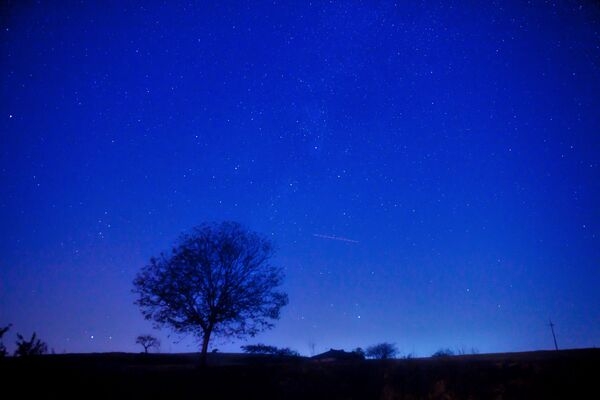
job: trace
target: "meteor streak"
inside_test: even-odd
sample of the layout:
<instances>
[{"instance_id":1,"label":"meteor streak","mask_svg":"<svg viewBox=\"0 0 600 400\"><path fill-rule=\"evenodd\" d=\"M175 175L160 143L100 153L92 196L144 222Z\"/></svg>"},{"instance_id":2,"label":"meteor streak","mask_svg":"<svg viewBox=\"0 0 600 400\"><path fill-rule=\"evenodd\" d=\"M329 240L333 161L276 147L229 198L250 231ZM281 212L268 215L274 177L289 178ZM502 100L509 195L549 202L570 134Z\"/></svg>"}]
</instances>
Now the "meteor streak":
<instances>
[{"instance_id":1,"label":"meteor streak","mask_svg":"<svg viewBox=\"0 0 600 400\"><path fill-rule=\"evenodd\" d=\"M341 241L351 243L359 243L359 241L354 240L342 237L330 235L316 234L316 233L312 236L325 239Z\"/></svg>"}]
</instances>

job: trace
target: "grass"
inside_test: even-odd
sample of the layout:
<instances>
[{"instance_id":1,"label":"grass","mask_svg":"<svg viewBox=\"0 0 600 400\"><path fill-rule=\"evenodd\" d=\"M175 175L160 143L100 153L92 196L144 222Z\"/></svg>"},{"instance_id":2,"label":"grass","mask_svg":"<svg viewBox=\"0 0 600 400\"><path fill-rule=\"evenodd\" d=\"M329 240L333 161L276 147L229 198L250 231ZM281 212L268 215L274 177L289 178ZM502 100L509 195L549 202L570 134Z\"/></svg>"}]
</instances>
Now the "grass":
<instances>
[{"instance_id":1,"label":"grass","mask_svg":"<svg viewBox=\"0 0 600 400\"><path fill-rule=\"evenodd\" d=\"M600 375L600 349L580 349L573 350L494 354L464 355L445 357L377 361L373 360L342 362L317 362L308 358L294 357L253 356L242 354L210 354L208 367L199 367L197 354L148 354L114 353L47 355L28 358L7 358L0 361L0 372L5 390L15 390L19 398L88 398L243 399L543 399L562 398L566 399L589 398L583 395L589 391L594 394Z\"/></svg>"}]
</instances>

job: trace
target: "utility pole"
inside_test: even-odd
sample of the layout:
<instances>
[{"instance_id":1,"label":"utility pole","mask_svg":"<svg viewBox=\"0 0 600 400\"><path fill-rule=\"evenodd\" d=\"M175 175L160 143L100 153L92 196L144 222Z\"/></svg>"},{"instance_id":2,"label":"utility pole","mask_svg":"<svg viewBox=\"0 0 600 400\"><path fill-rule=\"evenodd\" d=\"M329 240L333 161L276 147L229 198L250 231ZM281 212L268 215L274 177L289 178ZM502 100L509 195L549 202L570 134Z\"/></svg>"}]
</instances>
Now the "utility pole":
<instances>
[{"instance_id":1,"label":"utility pole","mask_svg":"<svg viewBox=\"0 0 600 400\"><path fill-rule=\"evenodd\" d=\"M555 347L555 351L556 349L558 352L558 348L555 333L553 327L554 329L554 325L550 319L549 321L549 326L550 326L553 337Z\"/></svg>"}]
</instances>

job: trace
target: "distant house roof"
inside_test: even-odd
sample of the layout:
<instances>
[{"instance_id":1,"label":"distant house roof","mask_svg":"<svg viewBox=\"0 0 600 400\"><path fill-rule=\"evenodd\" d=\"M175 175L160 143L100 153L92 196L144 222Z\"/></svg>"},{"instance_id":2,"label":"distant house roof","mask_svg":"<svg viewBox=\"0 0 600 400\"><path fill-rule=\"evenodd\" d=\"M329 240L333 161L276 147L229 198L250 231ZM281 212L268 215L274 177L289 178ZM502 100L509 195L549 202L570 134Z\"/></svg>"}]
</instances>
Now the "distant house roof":
<instances>
[{"instance_id":1,"label":"distant house roof","mask_svg":"<svg viewBox=\"0 0 600 400\"><path fill-rule=\"evenodd\" d=\"M330 350L320 354L315 355L310 359L321 361L339 361L343 360L347 361L352 360L363 360L364 358L362 355L354 352L347 352L343 350L330 349Z\"/></svg>"}]
</instances>

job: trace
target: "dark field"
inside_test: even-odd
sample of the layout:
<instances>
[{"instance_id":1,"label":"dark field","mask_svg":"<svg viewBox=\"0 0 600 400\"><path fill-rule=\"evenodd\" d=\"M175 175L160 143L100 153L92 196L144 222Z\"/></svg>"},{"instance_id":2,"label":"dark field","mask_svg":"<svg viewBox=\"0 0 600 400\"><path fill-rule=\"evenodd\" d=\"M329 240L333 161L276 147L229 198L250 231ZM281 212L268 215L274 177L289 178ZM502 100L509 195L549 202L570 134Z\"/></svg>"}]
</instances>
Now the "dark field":
<instances>
[{"instance_id":1,"label":"dark field","mask_svg":"<svg viewBox=\"0 0 600 400\"><path fill-rule=\"evenodd\" d=\"M113 353L46 355L27 359L9 358L0 361L0 369L4 393L13 392L15 398L80 398L251 399L577 399L598 398L600 382L600 349L574 350L475 355L383 361L319 362L306 358L279 358L230 354L209 354L209 367L199 367L197 354L145 354Z\"/></svg>"}]
</instances>

